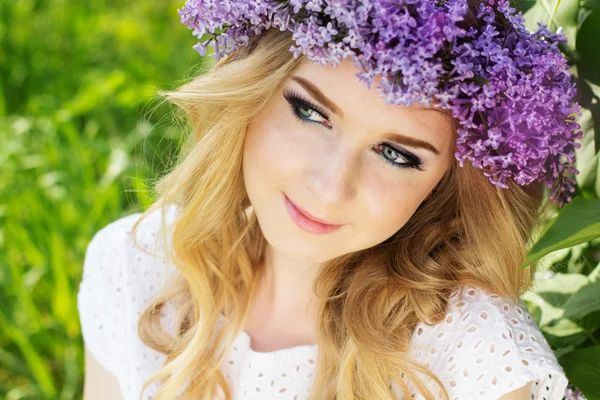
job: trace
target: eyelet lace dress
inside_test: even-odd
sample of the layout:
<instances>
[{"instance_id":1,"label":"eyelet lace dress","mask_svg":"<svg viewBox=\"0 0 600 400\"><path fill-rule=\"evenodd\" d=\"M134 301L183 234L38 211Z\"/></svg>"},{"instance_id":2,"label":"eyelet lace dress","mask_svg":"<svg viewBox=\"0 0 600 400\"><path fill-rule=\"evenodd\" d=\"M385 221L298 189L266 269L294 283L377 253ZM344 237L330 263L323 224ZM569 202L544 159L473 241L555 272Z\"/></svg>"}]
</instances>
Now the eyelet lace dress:
<instances>
[{"instance_id":1,"label":"eyelet lace dress","mask_svg":"<svg viewBox=\"0 0 600 400\"><path fill-rule=\"evenodd\" d=\"M452 400L497 399L533 380L530 398L536 400L561 400L568 382L550 347L521 300L517 304L477 288L465 287L461 299L457 289L451 297L449 311L444 320L433 326L419 324L414 331L411 343L411 353L415 359L429 367L441 380ZM124 400L138 400L143 386L149 377L160 369L167 357L146 346L137 334L137 322L145 307L158 292L166 278L177 273L172 265L167 270L163 246L157 240L162 217L160 211L155 211L139 225L137 240L151 255L136 248L129 236L133 224L141 214L134 214L116 220L97 232L89 244L85 256L83 277L78 291L78 305L85 344L96 360L118 380ZM267 352L260 352L252 350L250 336L241 330L221 367L230 383L235 399L280 399L305 400L314 379L318 345L303 345ZM173 322L174 309L165 306L162 318L167 327ZM143 399L152 399L159 385L155 382L144 390ZM166 226L176 215L175 206L170 206ZM402 399L400 388L392 386L397 398ZM429 387L437 391L435 383L425 380ZM411 398L424 399L417 392Z\"/></svg>"}]
</instances>

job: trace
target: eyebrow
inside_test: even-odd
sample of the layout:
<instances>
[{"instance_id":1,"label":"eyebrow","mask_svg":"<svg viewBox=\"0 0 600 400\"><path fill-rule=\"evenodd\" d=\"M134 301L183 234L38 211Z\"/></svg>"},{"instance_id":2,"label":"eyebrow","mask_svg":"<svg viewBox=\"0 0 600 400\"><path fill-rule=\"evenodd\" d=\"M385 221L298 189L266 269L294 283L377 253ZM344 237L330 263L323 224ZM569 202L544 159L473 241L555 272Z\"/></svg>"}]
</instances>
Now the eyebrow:
<instances>
[{"instance_id":1,"label":"eyebrow","mask_svg":"<svg viewBox=\"0 0 600 400\"><path fill-rule=\"evenodd\" d=\"M297 76L293 76L292 79L302 86L311 96L328 108L335 114L343 118L343 113L339 107L332 101L327 97L312 83L304 78Z\"/></svg>"},{"instance_id":2,"label":"eyebrow","mask_svg":"<svg viewBox=\"0 0 600 400\"><path fill-rule=\"evenodd\" d=\"M343 117L343 112L336 104L327 97L312 83L306 79L299 76L293 76L291 79L301 85L311 96L330 110L336 115ZM416 138L410 137L396 133L388 133L384 136L390 140L415 148L422 148L430 151L437 155L441 155L435 146L428 142ZM434 108L426 108L442 113L444 116L448 116L444 111Z\"/></svg>"}]
</instances>

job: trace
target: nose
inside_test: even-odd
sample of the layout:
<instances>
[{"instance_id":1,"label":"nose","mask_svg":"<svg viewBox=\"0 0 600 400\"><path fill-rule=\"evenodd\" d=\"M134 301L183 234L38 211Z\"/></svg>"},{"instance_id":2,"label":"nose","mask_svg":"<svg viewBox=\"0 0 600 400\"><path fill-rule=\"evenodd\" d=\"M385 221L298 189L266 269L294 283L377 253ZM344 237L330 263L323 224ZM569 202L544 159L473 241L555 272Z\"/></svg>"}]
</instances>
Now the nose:
<instances>
[{"instance_id":1,"label":"nose","mask_svg":"<svg viewBox=\"0 0 600 400\"><path fill-rule=\"evenodd\" d=\"M339 145L336 150L322 155L318 161L314 163L312 168L309 173L308 184L313 195L319 200L320 204L338 205L349 201L355 196L360 168L360 161L357 155L357 151L349 148L343 149Z\"/></svg>"}]
</instances>

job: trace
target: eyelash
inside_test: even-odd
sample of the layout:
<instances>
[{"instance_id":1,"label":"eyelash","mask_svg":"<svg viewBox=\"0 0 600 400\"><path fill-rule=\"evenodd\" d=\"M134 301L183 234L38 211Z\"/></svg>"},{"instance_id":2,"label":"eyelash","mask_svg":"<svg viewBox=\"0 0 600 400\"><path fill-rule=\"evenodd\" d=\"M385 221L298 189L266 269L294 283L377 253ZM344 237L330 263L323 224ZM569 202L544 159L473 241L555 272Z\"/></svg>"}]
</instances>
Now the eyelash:
<instances>
[{"instance_id":1,"label":"eyelash","mask_svg":"<svg viewBox=\"0 0 600 400\"><path fill-rule=\"evenodd\" d=\"M328 122L330 121L329 117L323 109L306 99L296 92L292 91L288 91L284 93L284 97L289 103L293 114L301 123L316 124L322 124L316 121L311 121L306 119L299 113L298 108L303 108L311 110L317 113ZM410 161L406 164L400 164L392 161L383 156L383 160L395 167L400 168L413 168L420 171L424 171L421 167L423 163L421 159L407 152L386 143L380 143L375 146L384 146L389 148Z\"/></svg>"},{"instance_id":2,"label":"eyelash","mask_svg":"<svg viewBox=\"0 0 600 400\"><path fill-rule=\"evenodd\" d=\"M292 91L288 91L284 93L284 96L289 103L295 116L302 122L309 123L319 123L312 120L312 122L305 119L297 112L297 108L300 107L308 109L317 112L320 116L328 121L330 121L329 117L326 111L317 105L314 104L296 92Z\"/></svg>"}]
</instances>

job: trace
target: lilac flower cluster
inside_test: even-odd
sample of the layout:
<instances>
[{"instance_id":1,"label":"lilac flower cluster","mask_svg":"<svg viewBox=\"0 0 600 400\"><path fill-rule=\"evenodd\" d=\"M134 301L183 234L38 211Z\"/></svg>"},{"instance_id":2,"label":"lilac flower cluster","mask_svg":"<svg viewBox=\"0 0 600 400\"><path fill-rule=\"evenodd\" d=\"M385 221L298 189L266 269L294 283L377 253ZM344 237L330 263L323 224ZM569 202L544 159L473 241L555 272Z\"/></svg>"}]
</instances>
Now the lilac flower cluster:
<instances>
[{"instance_id":1,"label":"lilac flower cluster","mask_svg":"<svg viewBox=\"0 0 600 400\"><path fill-rule=\"evenodd\" d=\"M337 65L349 56L361 70L357 77L371 87L376 76L382 77L377 88L387 104L408 105L419 103L448 110L458 122L456 158L462 167L467 159L499 188L506 188L509 178L521 186L536 181L545 183L551 190L550 197L560 205L570 201L575 182L568 172L576 174L574 149L581 145L574 141L583 135L574 115L581 115L579 105L573 102L576 92L565 59L556 45L567 40L561 32L553 33L540 23L537 32L530 32L523 26L524 18L505 0L482 0L476 14L477 24L464 23L468 8L467 0L231 0L188 0L179 13L181 19L202 41L193 47L203 56L211 43L217 60L249 42L250 38L272 28L292 31L295 44L290 50L296 58L302 53L312 62Z\"/></svg>"}]
</instances>

